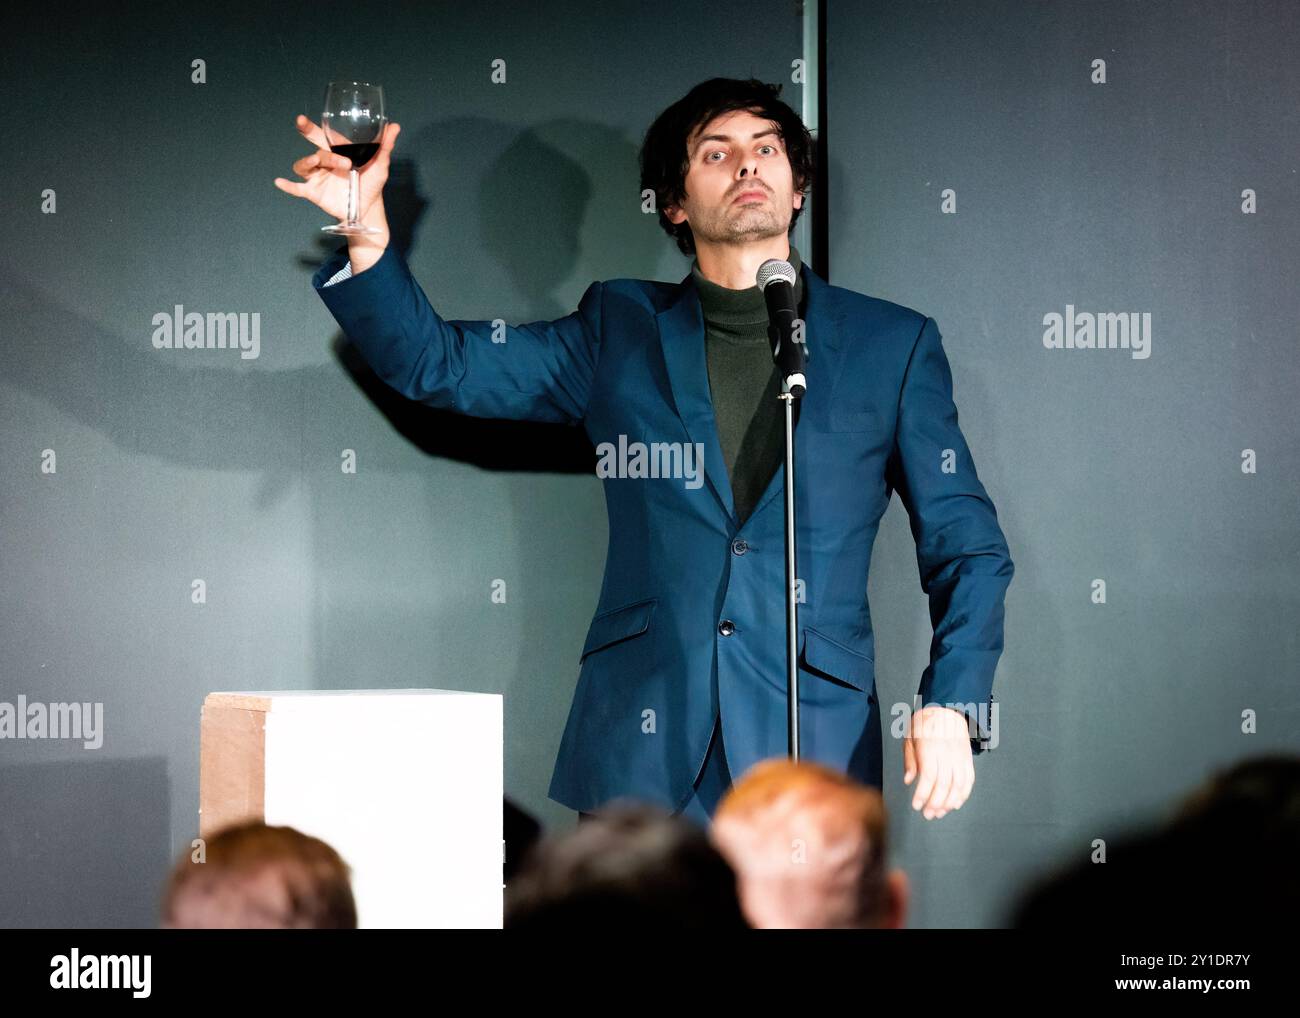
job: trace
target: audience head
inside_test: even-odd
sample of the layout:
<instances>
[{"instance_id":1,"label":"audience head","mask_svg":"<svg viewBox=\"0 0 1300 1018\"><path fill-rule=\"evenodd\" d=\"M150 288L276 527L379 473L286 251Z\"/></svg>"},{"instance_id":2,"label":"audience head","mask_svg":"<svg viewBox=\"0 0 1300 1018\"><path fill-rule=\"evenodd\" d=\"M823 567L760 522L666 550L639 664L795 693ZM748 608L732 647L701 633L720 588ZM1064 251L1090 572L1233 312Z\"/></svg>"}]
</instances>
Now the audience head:
<instances>
[{"instance_id":1,"label":"audience head","mask_svg":"<svg viewBox=\"0 0 1300 1018\"><path fill-rule=\"evenodd\" d=\"M1219 828L1247 827L1258 837L1266 837L1270 849L1276 844L1294 856L1300 834L1300 755L1269 754L1251 758L1216 772L1181 803L1172 822L1180 826L1193 826L1207 823Z\"/></svg>"},{"instance_id":2,"label":"audience head","mask_svg":"<svg viewBox=\"0 0 1300 1018\"><path fill-rule=\"evenodd\" d=\"M227 827L206 841L201 862L187 852L174 866L163 894L162 925L166 928L306 928L329 929L357 928L357 917L348 868L332 846L289 827L250 822Z\"/></svg>"},{"instance_id":3,"label":"audience head","mask_svg":"<svg viewBox=\"0 0 1300 1018\"><path fill-rule=\"evenodd\" d=\"M880 792L822 764L776 758L755 764L724 796L713 818L710 835L738 873L743 908L751 924L759 928L900 928L904 923L909 889L904 873L887 869L885 812Z\"/></svg>"},{"instance_id":4,"label":"audience head","mask_svg":"<svg viewBox=\"0 0 1300 1018\"><path fill-rule=\"evenodd\" d=\"M1180 803L1170 821L1147 830L1129 833L1106 844L1105 862L1088 858L1038 880L1016 901L1011 925L1023 928L1126 924L1218 928L1265 921L1300 905L1300 877L1295 864L1300 855L1300 757L1274 755L1250 759L1215 774Z\"/></svg>"},{"instance_id":5,"label":"audience head","mask_svg":"<svg viewBox=\"0 0 1300 1018\"><path fill-rule=\"evenodd\" d=\"M622 800L611 803L567 834L542 839L526 857L517 876L506 887L505 927L518 929L645 928L747 929L737 894L735 875L701 826L657 808Z\"/></svg>"}]
</instances>

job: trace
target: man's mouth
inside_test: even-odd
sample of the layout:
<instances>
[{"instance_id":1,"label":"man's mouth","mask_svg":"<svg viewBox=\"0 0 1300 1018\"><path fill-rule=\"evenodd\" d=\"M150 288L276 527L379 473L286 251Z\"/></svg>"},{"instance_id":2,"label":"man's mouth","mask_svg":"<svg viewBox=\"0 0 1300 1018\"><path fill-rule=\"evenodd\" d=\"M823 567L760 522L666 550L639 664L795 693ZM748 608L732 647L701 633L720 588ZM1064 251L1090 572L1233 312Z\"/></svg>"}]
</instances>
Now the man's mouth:
<instances>
[{"instance_id":1,"label":"man's mouth","mask_svg":"<svg viewBox=\"0 0 1300 1018\"><path fill-rule=\"evenodd\" d=\"M735 203L746 200L753 200L757 199L766 200L766 192L758 190L752 190L741 193L732 201Z\"/></svg>"}]
</instances>

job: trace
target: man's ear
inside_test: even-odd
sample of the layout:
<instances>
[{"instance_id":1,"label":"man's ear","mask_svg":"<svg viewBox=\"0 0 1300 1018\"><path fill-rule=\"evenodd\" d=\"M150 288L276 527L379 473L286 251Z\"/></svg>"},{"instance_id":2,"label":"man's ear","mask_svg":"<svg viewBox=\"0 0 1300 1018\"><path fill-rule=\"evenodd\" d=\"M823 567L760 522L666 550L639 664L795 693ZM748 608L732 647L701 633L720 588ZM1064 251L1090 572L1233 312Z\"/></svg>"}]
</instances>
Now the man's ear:
<instances>
[{"instance_id":1,"label":"man's ear","mask_svg":"<svg viewBox=\"0 0 1300 1018\"><path fill-rule=\"evenodd\" d=\"M881 918L883 928L896 929L904 928L910 908L911 888L905 872L900 868L895 868L887 875L886 886L886 898Z\"/></svg>"},{"instance_id":2,"label":"man's ear","mask_svg":"<svg viewBox=\"0 0 1300 1018\"><path fill-rule=\"evenodd\" d=\"M682 223L686 218L684 211L678 206L670 204L664 207L663 211L668 220L676 225Z\"/></svg>"}]
</instances>

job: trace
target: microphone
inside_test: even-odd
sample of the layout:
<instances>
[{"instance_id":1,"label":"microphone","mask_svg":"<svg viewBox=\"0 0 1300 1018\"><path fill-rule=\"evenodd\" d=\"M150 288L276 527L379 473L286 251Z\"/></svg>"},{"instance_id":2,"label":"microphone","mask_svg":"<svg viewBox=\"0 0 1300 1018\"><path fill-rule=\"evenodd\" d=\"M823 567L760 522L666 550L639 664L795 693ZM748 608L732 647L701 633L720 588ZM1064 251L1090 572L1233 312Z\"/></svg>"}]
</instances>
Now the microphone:
<instances>
[{"instance_id":1,"label":"microphone","mask_svg":"<svg viewBox=\"0 0 1300 1018\"><path fill-rule=\"evenodd\" d=\"M794 296L795 270L787 260L769 259L760 266L757 273L757 285L763 292L769 316L768 334L774 361L781 375L783 384L782 390L798 399L806 392L805 364L808 356L805 342L795 340L795 326L798 314ZM799 332L802 336L802 321Z\"/></svg>"}]
</instances>

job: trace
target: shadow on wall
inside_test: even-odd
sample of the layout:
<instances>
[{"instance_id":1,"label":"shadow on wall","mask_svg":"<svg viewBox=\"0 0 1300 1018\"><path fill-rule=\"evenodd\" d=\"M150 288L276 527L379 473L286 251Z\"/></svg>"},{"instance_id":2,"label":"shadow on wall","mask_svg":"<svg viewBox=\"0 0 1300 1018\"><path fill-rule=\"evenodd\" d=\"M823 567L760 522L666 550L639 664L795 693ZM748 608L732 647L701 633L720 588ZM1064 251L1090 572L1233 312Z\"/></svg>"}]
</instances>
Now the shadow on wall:
<instances>
[{"instance_id":1,"label":"shadow on wall","mask_svg":"<svg viewBox=\"0 0 1300 1018\"><path fill-rule=\"evenodd\" d=\"M335 555L338 541L355 541L358 526L384 530L383 520L359 520L335 503L338 451L366 439L365 470L375 476L417 475L425 495L399 508L427 518L431 544L447 547L487 541L478 520L439 515L447 480L409 450L494 471L543 472L591 477L590 485L538 499L538 481L526 477L508 485L496 525L515 531L506 575L530 580L548 596L521 598L514 613L521 650L505 668L463 680L506 693L507 790L535 813L554 757L577 670L578 649L599 587L604 519L591 445L580 427L475 419L412 403L380 382L341 333L330 340L338 365L272 371L151 349L153 307L132 306L128 250L121 261L93 267L119 281L125 307L116 328L60 298L58 277L46 289L28 284L18 266L0 275L0 312L13 329L4 350L3 386L46 404L65 419L101 435L128 459L153 459L172 467L259 478L251 504L224 507L256 521L296 495L310 506L308 564L331 563L333 588L347 584L348 561ZM635 148L615 130L590 122L557 121L525 131L490 120L448 120L403 136L410 156L397 160L385 193L396 246L407 257L432 206L416 183L423 173L448 200L430 250L444 252L454 237L455 264L433 279L417 268L417 276L444 318L504 317L512 322L554 319L570 312L551 295L572 276L650 275L669 241L637 206ZM188 823L171 833L169 817L198 799L193 761L148 757L148 764L69 764L3 769L4 914L60 925L150 925L154 918L156 880L191 833ZM341 688L358 682L357 652L373 653L380 639L340 650L341 632L375 618L315 591L308 607L313 660L300 663L309 688ZM402 624L454 649L464 630L464 606L411 605ZM339 242L318 233L320 211L303 203L302 217L313 251L297 260L305 278ZM515 305L486 315L482 281L505 272L515 289ZM154 676L159 695L195 710L208 690ZM357 388L407 442L384 441L371 415L355 413ZM392 685L409 684L399 658L370 664L360 678L386 675ZM211 289L239 296L262 266L250 265L240 278L211 281ZM159 519L178 494L173 476L159 489ZM150 519L141 519L141 534L122 535L128 546L147 547ZM185 229L188 194L175 193L176 229ZM104 869L130 859L131 873L105 874ZM566 507L563 533L556 535L557 501ZM474 308L456 299L460 292L476 294ZM169 739L134 748L155 751L175 740ZM167 788L168 760L179 785ZM35 675L27 695L43 695ZM114 498L111 474L102 498ZM284 167L267 165L268 179Z\"/></svg>"}]
</instances>

